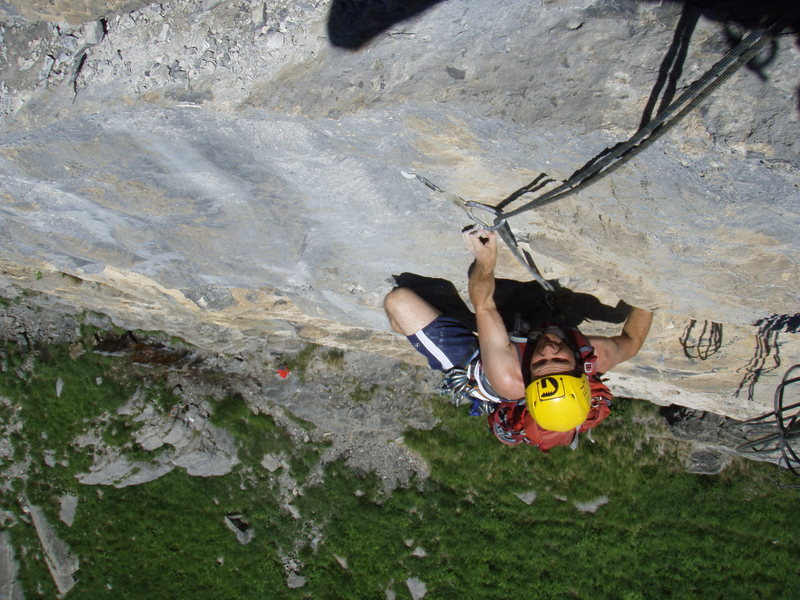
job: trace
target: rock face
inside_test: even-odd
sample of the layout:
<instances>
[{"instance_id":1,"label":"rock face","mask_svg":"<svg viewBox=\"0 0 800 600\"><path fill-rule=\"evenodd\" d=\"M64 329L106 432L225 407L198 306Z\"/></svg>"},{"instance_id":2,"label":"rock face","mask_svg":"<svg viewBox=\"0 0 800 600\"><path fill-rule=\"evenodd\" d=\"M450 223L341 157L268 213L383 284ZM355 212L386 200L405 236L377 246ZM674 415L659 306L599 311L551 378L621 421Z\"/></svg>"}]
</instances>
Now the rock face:
<instances>
[{"instance_id":1,"label":"rock face","mask_svg":"<svg viewBox=\"0 0 800 600\"><path fill-rule=\"evenodd\" d=\"M796 459L798 450L796 438L791 435L781 436L775 418L740 421L715 414L675 406L662 410L672 436L677 439L689 442L691 449L684 458L687 472L702 474L715 474L721 472L730 462L732 456L742 456L749 459L770 462L797 472L800 465ZM797 412L796 407L780 414L784 425L790 431ZM797 393L796 388L786 391L786 399L792 393ZM791 401L784 405L787 409L793 405Z\"/></svg>"},{"instance_id":2,"label":"rock face","mask_svg":"<svg viewBox=\"0 0 800 600\"><path fill-rule=\"evenodd\" d=\"M403 339L389 333L380 305L395 273L408 272L450 280L463 295L468 261L458 232L470 220L457 206L401 172L420 174L451 194L494 205L542 173L561 181L604 149L626 139L673 87L681 91L726 53L729 37L769 15L769 6L742 11L729 3L705 3L702 15L682 3L591 0L510 1L501 10L478 0L414 3L415 11L384 12L369 2L176 2L11 1L0 4L3 20L0 179L3 278L24 287L56 295L77 307L108 313L122 327L165 330L210 351L246 355L261 343L296 344L301 340L360 349L420 363ZM651 337L640 356L611 375L615 392L743 418L765 412L787 363L800 355L794 322L800 289L797 279L800 146L797 37L792 23L755 65L740 71L670 133L614 174L574 196L509 221L548 277L612 306L619 300L659 310ZM503 278L528 280L525 270L505 251L497 273ZM587 323L589 333L617 332L619 324Z\"/></svg>"},{"instance_id":3,"label":"rock face","mask_svg":"<svg viewBox=\"0 0 800 600\"><path fill-rule=\"evenodd\" d=\"M12 19L21 17L33 21L49 21L61 23L65 22L79 25L94 19L99 19L113 14L136 9L146 5L147 1L137 0L105 0L101 2L94 0L10 0L0 5L0 15L7 19Z\"/></svg>"},{"instance_id":4,"label":"rock face","mask_svg":"<svg viewBox=\"0 0 800 600\"><path fill-rule=\"evenodd\" d=\"M78 474L78 481L88 485L111 485L123 487L145 483L156 479L166 474L176 467L183 467L189 475L205 477L226 475L239 463L235 441L230 433L209 423L210 408L187 402L177 405L167 414L161 414L138 393L118 410L119 414L129 416L140 426L133 438L137 446L148 452L161 449L152 462L132 460L120 448L103 444L100 435L92 430L75 441L77 446L90 446L94 448L95 459L88 473Z\"/></svg>"}]
</instances>

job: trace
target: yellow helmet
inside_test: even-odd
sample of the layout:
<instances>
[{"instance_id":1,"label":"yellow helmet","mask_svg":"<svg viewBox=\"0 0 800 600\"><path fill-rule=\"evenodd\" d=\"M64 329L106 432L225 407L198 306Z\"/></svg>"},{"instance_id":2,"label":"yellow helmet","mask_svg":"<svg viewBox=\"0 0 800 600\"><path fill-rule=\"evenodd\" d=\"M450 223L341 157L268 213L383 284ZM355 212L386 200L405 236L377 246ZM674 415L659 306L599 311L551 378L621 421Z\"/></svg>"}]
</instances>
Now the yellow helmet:
<instances>
[{"instance_id":1,"label":"yellow helmet","mask_svg":"<svg viewBox=\"0 0 800 600\"><path fill-rule=\"evenodd\" d=\"M533 381L526 389L526 394L528 409L534 419L542 428L553 431L564 432L569 431L581 425L588 415L591 404L591 395L589 382L585 373L579 376L560 374L544 376Z\"/></svg>"}]
</instances>

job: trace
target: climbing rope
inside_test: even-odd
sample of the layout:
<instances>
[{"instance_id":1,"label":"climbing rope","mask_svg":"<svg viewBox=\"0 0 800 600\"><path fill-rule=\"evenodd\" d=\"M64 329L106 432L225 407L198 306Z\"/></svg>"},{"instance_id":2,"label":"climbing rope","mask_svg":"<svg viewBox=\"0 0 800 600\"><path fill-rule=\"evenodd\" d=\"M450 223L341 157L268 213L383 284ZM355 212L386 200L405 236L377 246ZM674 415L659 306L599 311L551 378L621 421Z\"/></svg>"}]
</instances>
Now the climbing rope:
<instances>
[{"instance_id":1,"label":"climbing rope","mask_svg":"<svg viewBox=\"0 0 800 600\"><path fill-rule=\"evenodd\" d=\"M558 186L513 210L504 213L504 208L525 195L539 191L554 181L542 173L530 183L518 189L495 206L472 201L468 201L437 186L421 175L403 172L403 177L416 178L434 191L445 195L462 208L477 226L489 231L495 231L515 256L529 271L536 281L552 294L554 288L540 273L529 253L521 249L508 223L510 218L569 196L609 175L645 149L666 133L743 65L751 61L784 26L783 20L777 19L763 29L752 32L744 38L707 72L675 100L668 105L652 120L638 130L630 139L600 153ZM491 221L481 218L480 212L486 212L494 217Z\"/></svg>"},{"instance_id":2,"label":"climbing rope","mask_svg":"<svg viewBox=\"0 0 800 600\"><path fill-rule=\"evenodd\" d=\"M498 215L497 223L527 211L549 204L572 194L605 177L626 163L657 140L678 123L693 109L743 65L751 61L781 29L784 25L782 20L777 20L763 30L753 32L744 38L707 72L680 96L666 107L651 121L642 127L628 140L598 155L559 186L528 202L519 208ZM531 192L522 188L501 202L498 206L504 206L512 200Z\"/></svg>"},{"instance_id":3,"label":"climbing rope","mask_svg":"<svg viewBox=\"0 0 800 600\"><path fill-rule=\"evenodd\" d=\"M785 397L786 391L789 387L800 383L800 364L796 364L787 370L775 391L773 411L764 415L744 422L745 426L751 427L756 431L766 429L769 433L738 446L736 451L749 451L758 454L772 454L779 451L781 455L778 463L779 467L786 469L796 476L800 476L800 457L798 453L800 446L797 442L800 437L800 402L789 403Z\"/></svg>"},{"instance_id":4,"label":"climbing rope","mask_svg":"<svg viewBox=\"0 0 800 600\"><path fill-rule=\"evenodd\" d=\"M481 229L496 232L520 263L524 265L532 276L549 294L553 294L555 290L552 284L545 279L536 266L529 252L520 248L510 227L506 221L498 222L499 209L477 202L467 201L455 194L447 192L422 175L401 171L401 173L405 178L412 179L416 178L430 189L446 198L465 211L475 225ZM478 211L486 212L495 217L490 221L483 220Z\"/></svg>"},{"instance_id":5,"label":"climbing rope","mask_svg":"<svg viewBox=\"0 0 800 600\"><path fill-rule=\"evenodd\" d=\"M793 444L800 436L800 401L786 406L784 395L786 388L790 385L800 383L800 365L794 365L785 373L781 383L776 390L774 407L778 423L781 449L783 461L781 466L788 469L795 475L800 476L800 458L795 450Z\"/></svg>"}]
</instances>

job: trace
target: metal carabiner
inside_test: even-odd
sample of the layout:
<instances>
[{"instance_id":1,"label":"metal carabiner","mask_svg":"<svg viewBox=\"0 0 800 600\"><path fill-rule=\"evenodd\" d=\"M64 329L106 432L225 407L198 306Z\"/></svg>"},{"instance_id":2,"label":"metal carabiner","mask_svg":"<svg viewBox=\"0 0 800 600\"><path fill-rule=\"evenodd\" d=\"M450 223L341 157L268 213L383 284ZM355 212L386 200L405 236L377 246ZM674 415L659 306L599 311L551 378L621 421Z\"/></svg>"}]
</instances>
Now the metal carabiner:
<instances>
[{"instance_id":1,"label":"metal carabiner","mask_svg":"<svg viewBox=\"0 0 800 600\"><path fill-rule=\"evenodd\" d=\"M505 224L506 220L502 215L502 211L494 207L473 201L464 202L464 209L467 214L474 223L486 231L496 231ZM491 224L485 222L479 217L474 214L476 209L482 210L491 214L495 217Z\"/></svg>"}]
</instances>

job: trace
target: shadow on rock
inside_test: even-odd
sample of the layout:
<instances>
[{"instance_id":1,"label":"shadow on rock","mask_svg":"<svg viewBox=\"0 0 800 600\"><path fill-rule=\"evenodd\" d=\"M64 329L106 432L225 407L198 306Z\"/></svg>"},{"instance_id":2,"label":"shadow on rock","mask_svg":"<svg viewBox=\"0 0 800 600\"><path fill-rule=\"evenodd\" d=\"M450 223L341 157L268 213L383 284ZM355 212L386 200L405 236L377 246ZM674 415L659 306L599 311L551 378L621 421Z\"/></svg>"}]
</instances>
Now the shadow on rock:
<instances>
[{"instance_id":1,"label":"shadow on rock","mask_svg":"<svg viewBox=\"0 0 800 600\"><path fill-rule=\"evenodd\" d=\"M178 363L185 363L189 359L194 358L188 349L182 348L172 348L162 343L151 340L140 340L132 331L127 331L121 334L108 334L97 338L92 351L98 354L109 356L126 357L134 363L145 365L177 366Z\"/></svg>"},{"instance_id":2,"label":"shadow on rock","mask_svg":"<svg viewBox=\"0 0 800 600\"><path fill-rule=\"evenodd\" d=\"M352 50L356 50L395 24L408 19L444 0L333 0L330 11L327 28L331 45Z\"/></svg>"},{"instance_id":3,"label":"shadow on rock","mask_svg":"<svg viewBox=\"0 0 800 600\"><path fill-rule=\"evenodd\" d=\"M728 30L736 26L748 28L752 28L761 26L776 18L785 19L789 31L797 33L800 28L800 17L795 0L765 0L761 2L754 2L750 0L669 0L672 4L684 4L684 7L699 12L703 17L724 24ZM662 0L648 0L660 4Z\"/></svg>"},{"instance_id":4,"label":"shadow on rock","mask_svg":"<svg viewBox=\"0 0 800 600\"><path fill-rule=\"evenodd\" d=\"M536 281L522 282L505 279L496 279L495 301L508 331L515 331L518 318L533 327L545 322L559 322L569 326L576 327L586 320L620 323L624 321L631 309L623 301L614 307L604 304L592 294L575 292L561 285L555 280L549 281L556 288L551 302L546 291ZM428 277L408 272L393 276L398 286L409 288L443 313L458 319L467 327L473 330L477 329L475 317L459 294L453 283L445 279Z\"/></svg>"},{"instance_id":5,"label":"shadow on rock","mask_svg":"<svg viewBox=\"0 0 800 600\"><path fill-rule=\"evenodd\" d=\"M800 48L800 14L795 0L767 0L763 2L753 2L749 0L669 0L674 3L683 5L682 15L677 27L671 51L681 52L681 45L687 44L698 19L702 17L722 24L729 46L732 48L740 42L747 30L770 27L775 23L779 24L781 34L794 35L796 43ZM768 80L764 70L777 57L778 49L777 41L773 39L768 48L748 63L746 67L755 73L763 80Z\"/></svg>"}]
</instances>

